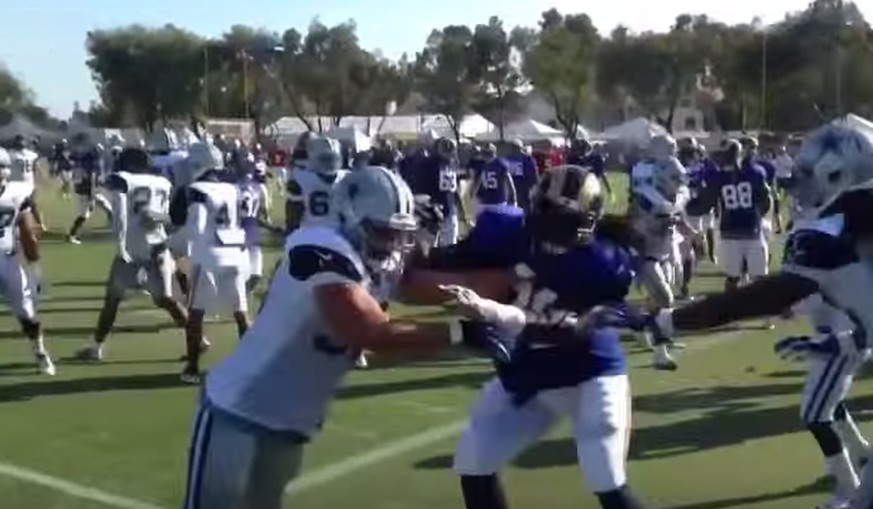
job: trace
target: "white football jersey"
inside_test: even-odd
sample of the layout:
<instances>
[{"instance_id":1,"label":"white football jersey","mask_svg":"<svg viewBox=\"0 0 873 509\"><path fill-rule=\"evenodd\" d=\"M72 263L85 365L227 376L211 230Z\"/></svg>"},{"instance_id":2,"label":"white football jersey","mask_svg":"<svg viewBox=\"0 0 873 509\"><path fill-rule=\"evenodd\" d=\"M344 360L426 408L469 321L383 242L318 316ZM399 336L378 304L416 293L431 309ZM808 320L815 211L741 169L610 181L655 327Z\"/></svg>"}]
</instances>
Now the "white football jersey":
<instances>
[{"instance_id":1,"label":"white football jersey","mask_svg":"<svg viewBox=\"0 0 873 509\"><path fill-rule=\"evenodd\" d=\"M269 429L279 431L293 431L310 436L318 431L324 419L330 402L343 377L353 366L358 353L334 341L328 326L320 316L314 296L314 289L323 285L351 283L362 284L373 293L373 283L359 255L341 235L327 225L303 226L288 236L286 243L286 254L273 278L259 314L233 353L211 370L206 382L206 394L212 404L225 411Z\"/></svg>"},{"instance_id":2,"label":"white football jersey","mask_svg":"<svg viewBox=\"0 0 873 509\"><path fill-rule=\"evenodd\" d=\"M240 206L238 189L235 184L222 182L198 181L187 187L188 205L188 214L186 228L188 237L192 243L192 261L209 268L222 267L241 267L244 262L245 232L241 226L239 211ZM199 217L194 208L200 207L204 217ZM195 224L199 220L201 225Z\"/></svg>"},{"instance_id":3,"label":"white football jersey","mask_svg":"<svg viewBox=\"0 0 873 509\"><path fill-rule=\"evenodd\" d=\"M21 212L30 208L31 203L30 199L34 190L33 186L24 182L7 182L0 195L0 253L7 254L15 253L18 234L18 224L19 216Z\"/></svg>"},{"instance_id":4,"label":"white football jersey","mask_svg":"<svg viewBox=\"0 0 873 509\"><path fill-rule=\"evenodd\" d=\"M126 195L126 206L123 213L117 214L117 228L125 228L125 248L130 256L136 260L145 261L150 260L153 247L167 242L165 223L168 219L171 188L169 180L163 176L151 174L138 174L126 172L116 172L107 179L106 187L113 192L114 205L119 204L119 195Z\"/></svg>"},{"instance_id":5,"label":"white football jersey","mask_svg":"<svg viewBox=\"0 0 873 509\"><path fill-rule=\"evenodd\" d=\"M632 215L634 229L644 238L645 246L643 255L652 258L660 259L667 256L672 252L676 231L676 225L683 215L683 204L677 204L668 200L656 189L649 185L644 185L633 190L633 206Z\"/></svg>"},{"instance_id":6,"label":"white football jersey","mask_svg":"<svg viewBox=\"0 0 873 509\"><path fill-rule=\"evenodd\" d=\"M25 148L20 150L16 149L10 150L9 154L11 161L11 172L10 181L19 182L23 182L33 186L35 182L34 174L36 166L36 162L39 156L33 151Z\"/></svg>"},{"instance_id":7,"label":"white football jersey","mask_svg":"<svg viewBox=\"0 0 873 509\"><path fill-rule=\"evenodd\" d=\"M290 173L286 187L288 200L303 205L304 212L300 222L301 225L330 224L335 224L338 216L332 206L333 189L349 172L345 170L338 170L334 176L328 176L295 166Z\"/></svg>"}]
</instances>

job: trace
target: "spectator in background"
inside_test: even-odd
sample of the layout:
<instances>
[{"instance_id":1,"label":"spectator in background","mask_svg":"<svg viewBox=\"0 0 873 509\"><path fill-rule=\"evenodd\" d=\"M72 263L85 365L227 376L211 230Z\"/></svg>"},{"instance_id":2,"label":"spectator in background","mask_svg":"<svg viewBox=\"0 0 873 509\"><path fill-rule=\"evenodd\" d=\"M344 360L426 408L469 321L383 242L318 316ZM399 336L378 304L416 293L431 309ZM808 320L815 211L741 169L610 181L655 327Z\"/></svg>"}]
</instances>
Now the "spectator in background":
<instances>
[{"instance_id":1,"label":"spectator in background","mask_svg":"<svg viewBox=\"0 0 873 509\"><path fill-rule=\"evenodd\" d=\"M794 160L789 154L785 145L780 145L775 152L772 163L775 169L776 193L779 199L774 201L774 215L777 232L782 229L781 210L780 206L782 199L785 195L792 178L794 166Z\"/></svg>"},{"instance_id":2,"label":"spectator in background","mask_svg":"<svg viewBox=\"0 0 873 509\"><path fill-rule=\"evenodd\" d=\"M506 146L506 154L504 158L507 166L512 177L518 201L517 205L524 210L528 210L529 204L529 195L538 180L537 164L533 157L526 152L524 145L520 140L516 139L509 142Z\"/></svg>"}]
</instances>

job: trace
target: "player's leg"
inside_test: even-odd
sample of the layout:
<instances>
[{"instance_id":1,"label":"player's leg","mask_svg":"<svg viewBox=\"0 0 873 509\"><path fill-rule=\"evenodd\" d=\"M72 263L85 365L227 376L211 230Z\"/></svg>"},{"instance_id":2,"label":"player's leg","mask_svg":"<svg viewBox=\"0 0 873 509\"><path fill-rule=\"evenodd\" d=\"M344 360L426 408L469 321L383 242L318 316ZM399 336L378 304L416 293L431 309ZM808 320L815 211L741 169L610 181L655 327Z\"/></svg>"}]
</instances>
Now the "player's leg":
<instances>
[{"instance_id":1,"label":"player's leg","mask_svg":"<svg viewBox=\"0 0 873 509\"><path fill-rule=\"evenodd\" d=\"M649 298L652 310L656 310L673 307L674 299L672 289L669 284L661 262L654 259L648 259L643 264L640 271L642 284ZM661 338L655 339L646 331L646 341L653 349L653 365L656 369L667 370L675 370L677 366L675 361L669 353L670 341Z\"/></svg>"},{"instance_id":2,"label":"player's leg","mask_svg":"<svg viewBox=\"0 0 873 509\"><path fill-rule=\"evenodd\" d=\"M811 359L802 397L800 411L802 422L815 438L825 459L827 471L836 480L836 488L833 501L838 504L851 498L852 494L859 485L859 480L849 453L834 424L836 409L848 394L854 375L860 364L859 359L849 355L834 355L829 357L822 356Z\"/></svg>"},{"instance_id":3,"label":"player's leg","mask_svg":"<svg viewBox=\"0 0 873 509\"><path fill-rule=\"evenodd\" d=\"M55 367L46 348L41 324L36 315L36 307L34 297L25 272L14 257L6 256L0 262L0 292L6 296L9 307L20 323L23 334L29 340L36 363L38 371L43 374L52 375L56 373Z\"/></svg>"},{"instance_id":4,"label":"player's leg","mask_svg":"<svg viewBox=\"0 0 873 509\"><path fill-rule=\"evenodd\" d=\"M173 276L176 267L169 250L165 247L153 253L153 258L147 268L147 289L152 298L155 305L167 311L174 323L178 327L185 327L188 318L187 311L183 305L173 298Z\"/></svg>"},{"instance_id":5,"label":"player's leg","mask_svg":"<svg viewBox=\"0 0 873 509\"><path fill-rule=\"evenodd\" d=\"M260 246L249 246L247 250L249 263L248 278L246 282L246 288L248 292L253 292L262 279L263 275L263 252Z\"/></svg>"},{"instance_id":6,"label":"player's leg","mask_svg":"<svg viewBox=\"0 0 873 509\"><path fill-rule=\"evenodd\" d=\"M619 375L592 379L581 384L579 388L577 408L573 416L574 432L579 460L587 482L598 498L603 509L639 509L643 506L633 493L627 483L626 466L630 432L631 399L629 381L627 375Z\"/></svg>"},{"instance_id":7,"label":"player's leg","mask_svg":"<svg viewBox=\"0 0 873 509\"><path fill-rule=\"evenodd\" d=\"M706 245L708 257L711 263L716 264L718 263L718 244L720 240L716 238L716 220L715 213L710 213L710 215L706 216L705 233L704 237Z\"/></svg>"},{"instance_id":8,"label":"player's leg","mask_svg":"<svg viewBox=\"0 0 873 509\"><path fill-rule=\"evenodd\" d=\"M228 267L219 272L216 280L219 291L219 295L226 300L228 307L233 310L233 316L237 326L239 339L241 340L250 325L248 315L248 294L246 288L247 270L242 268L234 267Z\"/></svg>"},{"instance_id":9,"label":"player's leg","mask_svg":"<svg viewBox=\"0 0 873 509\"><path fill-rule=\"evenodd\" d=\"M486 384L473 408L470 420L457 446L454 461L454 468L460 477L466 509L507 509L507 504L497 473L520 452L548 431L560 416L536 399L518 405L505 390L501 382L495 378Z\"/></svg>"},{"instance_id":10,"label":"player's leg","mask_svg":"<svg viewBox=\"0 0 873 509\"><path fill-rule=\"evenodd\" d=\"M43 232L47 231L47 229L41 209L38 205L37 194L38 194L35 188L31 196L31 210L34 218L36 222L37 227Z\"/></svg>"},{"instance_id":11,"label":"player's leg","mask_svg":"<svg viewBox=\"0 0 873 509\"><path fill-rule=\"evenodd\" d=\"M438 238L439 246L447 246L457 243L459 230L459 218L456 211L446 216L443 226Z\"/></svg>"},{"instance_id":12,"label":"player's leg","mask_svg":"<svg viewBox=\"0 0 873 509\"><path fill-rule=\"evenodd\" d=\"M38 231L39 227L33 215L23 213L19 225L19 242L21 246L25 263L24 268L31 291L34 296L38 296L42 290L43 277L40 262L40 255L39 236Z\"/></svg>"},{"instance_id":13,"label":"player's leg","mask_svg":"<svg viewBox=\"0 0 873 509\"><path fill-rule=\"evenodd\" d=\"M89 195L77 194L78 204L78 213L71 226L67 236L68 242L75 244L81 244L81 240L78 238L78 234L81 228L90 217L93 210L93 201Z\"/></svg>"},{"instance_id":14,"label":"player's leg","mask_svg":"<svg viewBox=\"0 0 873 509\"><path fill-rule=\"evenodd\" d=\"M722 238L719 243L718 256L719 266L725 276L725 291L735 290L738 286L743 274L744 262L743 250L744 246L741 240Z\"/></svg>"},{"instance_id":15,"label":"player's leg","mask_svg":"<svg viewBox=\"0 0 873 509\"><path fill-rule=\"evenodd\" d=\"M192 290L189 301L188 314L188 319L186 323L186 354L185 358L186 364L182 374L182 381L186 383L197 384L201 381L201 374L199 361L202 353L205 349L203 328L206 311L215 306L218 298L218 291L214 272L204 269L200 264L193 266Z\"/></svg>"},{"instance_id":16,"label":"player's leg","mask_svg":"<svg viewBox=\"0 0 873 509\"><path fill-rule=\"evenodd\" d=\"M186 266L190 265L190 256L188 243L184 228L170 234L168 241L168 245L175 262L174 278L182 294L186 299L190 297L190 280L185 269Z\"/></svg>"},{"instance_id":17,"label":"player's leg","mask_svg":"<svg viewBox=\"0 0 873 509\"><path fill-rule=\"evenodd\" d=\"M271 437L256 433L251 427L244 429L227 415L211 410L207 403L203 403L196 417L190 446L184 509L280 509L286 484L298 475L302 462L303 446L300 441Z\"/></svg>"},{"instance_id":18,"label":"player's leg","mask_svg":"<svg viewBox=\"0 0 873 509\"><path fill-rule=\"evenodd\" d=\"M106 285L103 304L99 316L93 337L90 343L76 352L74 358L85 361L98 361L103 359L105 343L116 321L118 310L127 290L138 286L137 276L138 268L137 264L125 262L122 258L116 256L113 260Z\"/></svg>"}]
</instances>

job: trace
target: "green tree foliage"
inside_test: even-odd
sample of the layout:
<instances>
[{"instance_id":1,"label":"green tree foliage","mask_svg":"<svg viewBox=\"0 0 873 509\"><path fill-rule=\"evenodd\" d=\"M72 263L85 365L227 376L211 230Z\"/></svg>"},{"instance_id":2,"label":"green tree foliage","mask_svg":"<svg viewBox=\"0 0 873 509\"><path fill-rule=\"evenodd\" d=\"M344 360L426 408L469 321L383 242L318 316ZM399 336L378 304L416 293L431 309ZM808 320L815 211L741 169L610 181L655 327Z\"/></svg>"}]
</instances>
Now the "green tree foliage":
<instances>
[{"instance_id":1,"label":"green tree foliage","mask_svg":"<svg viewBox=\"0 0 873 509\"><path fill-rule=\"evenodd\" d=\"M428 38L425 48L417 55L415 66L416 87L424 98L428 110L445 116L457 139L460 140L460 123L464 116L471 111L477 91L477 76L471 71L474 58L473 45L473 33L468 26L451 25L432 32Z\"/></svg>"},{"instance_id":2,"label":"green tree foliage","mask_svg":"<svg viewBox=\"0 0 873 509\"><path fill-rule=\"evenodd\" d=\"M532 43L525 48L524 71L533 84L551 103L556 114L556 118L568 137L574 137L581 123L583 115L594 99L594 81L596 58L600 37L590 18L584 14L564 16L553 9L544 13L540 22L541 31L534 36Z\"/></svg>"}]
</instances>

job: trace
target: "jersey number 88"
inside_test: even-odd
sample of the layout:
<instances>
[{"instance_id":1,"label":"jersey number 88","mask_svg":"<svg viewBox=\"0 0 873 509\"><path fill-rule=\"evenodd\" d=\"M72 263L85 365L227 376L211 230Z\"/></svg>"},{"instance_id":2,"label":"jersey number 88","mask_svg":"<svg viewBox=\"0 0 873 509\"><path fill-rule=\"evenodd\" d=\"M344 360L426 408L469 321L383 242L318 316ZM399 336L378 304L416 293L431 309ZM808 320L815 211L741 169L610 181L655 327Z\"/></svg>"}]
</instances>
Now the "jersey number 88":
<instances>
[{"instance_id":1,"label":"jersey number 88","mask_svg":"<svg viewBox=\"0 0 873 509\"><path fill-rule=\"evenodd\" d=\"M742 182L735 184L722 186L722 198L724 206L727 210L748 209L753 207L753 196L752 187L749 182Z\"/></svg>"}]
</instances>

